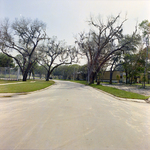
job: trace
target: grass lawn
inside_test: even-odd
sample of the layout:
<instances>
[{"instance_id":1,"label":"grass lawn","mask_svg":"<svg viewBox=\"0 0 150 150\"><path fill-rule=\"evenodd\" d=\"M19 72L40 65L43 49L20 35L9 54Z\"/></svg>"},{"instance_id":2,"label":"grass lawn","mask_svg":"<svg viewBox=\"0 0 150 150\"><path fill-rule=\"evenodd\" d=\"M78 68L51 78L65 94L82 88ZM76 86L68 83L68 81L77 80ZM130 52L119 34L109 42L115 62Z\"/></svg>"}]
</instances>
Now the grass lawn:
<instances>
[{"instance_id":1,"label":"grass lawn","mask_svg":"<svg viewBox=\"0 0 150 150\"><path fill-rule=\"evenodd\" d=\"M89 85L91 86L98 89L102 90L115 96L123 98L136 99L143 99L144 100L150 98L147 96L141 95L137 93L130 92L126 91L111 87L99 85L92 84L94 85Z\"/></svg>"},{"instance_id":2,"label":"grass lawn","mask_svg":"<svg viewBox=\"0 0 150 150\"><path fill-rule=\"evenodd\" d=\"M0 84L11 83L19 82L19 81L14 81L4 80L0 80ZM20 83L21 82L23 81L20 81Z\"/></svg>"},{"instance_id":3,"label":"grass lawn","mask_svg":"<svg viewBox=\"0 0 150 150\"><path fill-rule=\"evenodd\" d=\"M90 86L101 90L111 94L118 97L122 98L137 99L141 99L145 100L149 98L150 97L139 94L131 92L126 91L111 87L101 85L91 84L93 85L88 85ZM87 82L85 81L72 81L74 82L83 84L87 85Z\"/></svg>"},{"instance_id":4,"label":"grass lawn","mask_svg":"<svg viewBox=\"0 0 150 150\"><path fill-rule=\"evenodd\" d=\"M33 81L29 81L31 80L18 84L13 84L4 85L0 85L0 93L19 93L30 92L38 90L43 89L55 83L53 82L55 81L50 81L36 80L35 82ZM7 83L16 83L11 81L7 82L8 81L4 82L5 81L1 82L0 82L1 84L4 83L2 84ZM17 81L15 82L17 83Z\"/></svg>"},{"instance_id":5,"label":"grass lawn","mask_svg":"<svg viewBox=\"0 0 150 150\"><path fill-rule=\"evenodd\" d=\"M142 87L142 83L136 83L134 84L132 85L138 85ZM150 84L145 84L145 86L150 86Z\"/></svg>"}]
</instances>

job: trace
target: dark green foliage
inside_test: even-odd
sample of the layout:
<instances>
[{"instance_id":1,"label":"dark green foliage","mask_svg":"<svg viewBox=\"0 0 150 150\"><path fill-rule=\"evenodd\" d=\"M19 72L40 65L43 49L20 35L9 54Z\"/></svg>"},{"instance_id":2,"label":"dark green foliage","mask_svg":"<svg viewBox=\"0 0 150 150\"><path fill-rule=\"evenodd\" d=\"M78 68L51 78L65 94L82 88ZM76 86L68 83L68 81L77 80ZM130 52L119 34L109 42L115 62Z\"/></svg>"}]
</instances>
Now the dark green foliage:
<instances>
[{"instance_id":1,"label":"dark green foliage","mask_svg":"<svg viewBox=\"0 0 150 150\"><path fill-rule=\"evenodd\" d=\"M142 30L143 36L147 36L145 35L150 34L150 22L148 20L144 20L139 24L139 28Z\"/></svg>"},{"instance_id":2,"label":"dark green foliage","mask_svg":"<svg viewBox=\"0 0 150 150\"><path fill-rule=\"evenodd\" d=\"M60 66L53 71L53 75L56 76L58 76L58 78L68 80L66 79L76 80L80 80L81 79L82 80L86 80L87 72L87 65L79 66L81 65L74 64L72 65L64 65ZM79 79L79 75L80 77L80 79Z\"/></svg>"},{"instance_id":3,"label":"dark green foliage","mask_svg":"<svg viewBox=\"0 0 150 150\"><path fill-rule=\"evenodd\" d=\"M2 53L0 53L0 67L14 67L15 66L13 60L13 59Z\"/></svg>"},{"instance_id":4,"label":"dark green foliage","mask_svg":"<svg viewBox=\"0 0 150 150\"><path fill-rule=\"evenodd\" d=\"M46 69L42 66L36 65L36 67L34 69L35 74L38 74L41 80L42 76L42 75L46 75Z\"/></svg>"}]
</instances>

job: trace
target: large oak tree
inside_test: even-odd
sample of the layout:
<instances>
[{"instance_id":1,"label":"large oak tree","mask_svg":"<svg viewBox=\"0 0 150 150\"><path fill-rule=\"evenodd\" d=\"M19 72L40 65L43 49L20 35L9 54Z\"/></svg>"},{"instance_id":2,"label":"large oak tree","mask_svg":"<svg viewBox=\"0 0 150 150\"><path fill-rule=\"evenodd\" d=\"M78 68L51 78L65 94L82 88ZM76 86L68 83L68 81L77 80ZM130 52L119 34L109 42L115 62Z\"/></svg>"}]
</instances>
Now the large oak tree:
<instances>
[{"instance_id":1,"label":"large oak tree","mask_svg":"<svg viewBox=\"0 0 150 150\"><path fill-rule=\"evenodd\" d=\"M29 71L34 63L35 63L37 59L36 50L37 47L40 42L46 38L46 34L45 29L46 31L46 25L42 22L36 19L37 20L33 20L22 18L18 19L17 19L12 23L10 23L8 19L5 19L1 25L0 28L0 49L3 53L12 58L15 59L16 62L20 68L21 71L23 76L23 81L26 81Z\"/></svg>"},{"instance_id":2,"label":"large oak tree","mask_svg":"<svg viewBox=\"0 0 150 150\"><path fill-rule=\"evenodd\" d=\"M94 20L92 17L89 21L89 24L91 27L90 31L87 34L83 33L82 32L76 42L78 45L82 53L87 57L88 65L88 74L89 82L93 84L95 77L96 79L96 75L100 70L113 56L113 54L119 51L123 50L124 47L132 41L130 40L124 40L126 41L120 43L121 40L122 42L125 37L124 37L122 32L123 30L123 25L126 20L127 19L125 19L119 23L120 15L118 15L115 17L112 16L108 18L106 22L103 22L100 17L98 20ZM132 36L133 38L135 34L135 31ZM112 43L116 44L112 47ZM134 40L134 38L131 39Z\"/></svg>"},{"instance_id":3,"label":"large oak tree","mask_svg":"<svg viewBox=\"0 0 150 150\"><path fill-rule=\"evenodd\" d=\"M45 68L47 72L46 81L49 81L49 78L52 73L53 72L55 68L64 64L70 64L78 61L77 52L76 48L75 47L67 46L66 45L64 41L57 41L57 38L55 37L53 37L49 39L44 43L38 47L38 54L39 58L38 60L39 64L40 64Z\"/></svg>"}]
</instances>

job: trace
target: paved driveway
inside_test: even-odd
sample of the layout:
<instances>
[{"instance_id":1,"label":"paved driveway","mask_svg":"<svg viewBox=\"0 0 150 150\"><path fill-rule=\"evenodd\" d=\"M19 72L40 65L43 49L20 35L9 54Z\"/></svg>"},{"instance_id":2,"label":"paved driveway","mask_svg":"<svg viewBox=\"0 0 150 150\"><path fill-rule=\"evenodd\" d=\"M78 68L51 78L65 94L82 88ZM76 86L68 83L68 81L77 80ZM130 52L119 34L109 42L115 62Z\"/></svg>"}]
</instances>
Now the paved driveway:
<instances>
[{"instance_id":1,"label":"paved driveway","mask_svg":"<svg viewBox=\"0 0 150 150\"><path fill-rule=\"evenodd\" d=\"M56 81L56 84L52 86L48 89L36 92L26 95L20 95L10 98L0 98L0 149L38 149L45 150L43 149L56 150L117 150L146 150L150 149L150 105L146 103L140 103L120 101L88 86L85 86L80 84L62 81Z\"/></svg>"}]
</instances>

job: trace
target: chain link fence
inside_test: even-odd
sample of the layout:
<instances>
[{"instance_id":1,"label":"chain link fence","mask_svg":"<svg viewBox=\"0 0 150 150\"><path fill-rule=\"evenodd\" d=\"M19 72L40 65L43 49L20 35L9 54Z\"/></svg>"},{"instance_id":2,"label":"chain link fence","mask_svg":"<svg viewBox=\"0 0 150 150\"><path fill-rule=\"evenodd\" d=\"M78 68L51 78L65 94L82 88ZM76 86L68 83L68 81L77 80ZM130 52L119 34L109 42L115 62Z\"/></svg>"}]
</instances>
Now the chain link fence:
<instances>
[{"instance_id":1,"label":"chain link fence","mask_svg":"<svg viewBox=\"0 0 150 150\"><path fill-rule=\"evenodd\" d=\"M2 67L0 67L0 79L3 80L18 80L22 79L22 76L20 72L20 69L18 68Z\"/></svg>"}]
</instances>

